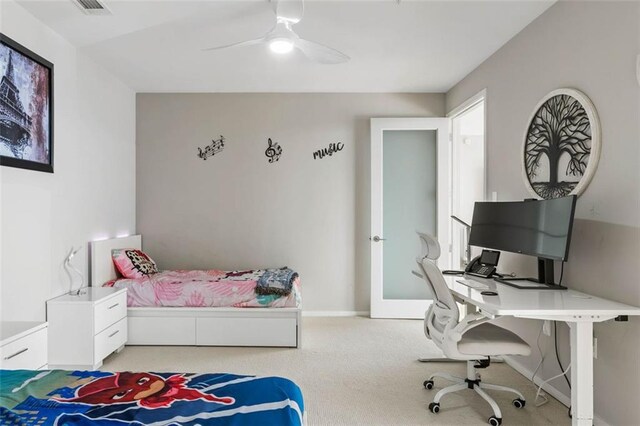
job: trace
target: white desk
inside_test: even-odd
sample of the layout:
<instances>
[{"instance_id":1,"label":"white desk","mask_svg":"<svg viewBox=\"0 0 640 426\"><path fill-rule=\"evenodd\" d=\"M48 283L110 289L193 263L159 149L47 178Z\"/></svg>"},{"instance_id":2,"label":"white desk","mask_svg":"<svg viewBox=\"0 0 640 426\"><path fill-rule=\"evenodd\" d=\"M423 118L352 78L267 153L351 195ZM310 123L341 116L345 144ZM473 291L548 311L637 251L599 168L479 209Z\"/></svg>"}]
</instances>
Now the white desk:
<instances>
[{"instance_id":1,"label":"white desk","mask_svg":"<svg viewBox=\"0 0 640 426\"><path fill-rule=\"evenodd\" d=\"M444 276L454 296L465 303L476 306L481 313L491 318L506 316L533 319L563 321L567 322L570 328L571 364L571 385L572 425L592 426L593 422L593 323L610 320L620 315L640 315L640 308L615 302L572 290L561 291L551 290L524 290L515 288L496 282L492 279L485 279L468 276ZM485 296L480 293L486 290L472 288L459 282L459 280L471 280L486 284L489 290L497 292L499 296Z\"/></svg>"}]
</instances>

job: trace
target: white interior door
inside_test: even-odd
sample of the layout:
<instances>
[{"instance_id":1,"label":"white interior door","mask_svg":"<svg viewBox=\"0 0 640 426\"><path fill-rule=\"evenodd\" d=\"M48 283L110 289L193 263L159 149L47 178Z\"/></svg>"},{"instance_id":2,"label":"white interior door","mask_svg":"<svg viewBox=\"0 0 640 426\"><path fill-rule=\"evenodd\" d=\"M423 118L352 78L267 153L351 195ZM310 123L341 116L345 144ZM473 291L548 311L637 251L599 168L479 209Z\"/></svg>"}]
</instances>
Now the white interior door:
<instances>
[{"instance_id":1,"label":"white interior door","mask_svg":"<svg viewBox=\"0 0 640 426\"><path fill-rule=\"evenodd\" d=\"M420 244L416 231L426 232L438 238L443 252L437 264L443 269L448 267L450 229L449 166L450 162L448 118L376 118L371 120L371 254L371 318L422 318L432 299L426 283L411 273L417 269L416 258L420 256Z\"/></svg>"}]
</instances>

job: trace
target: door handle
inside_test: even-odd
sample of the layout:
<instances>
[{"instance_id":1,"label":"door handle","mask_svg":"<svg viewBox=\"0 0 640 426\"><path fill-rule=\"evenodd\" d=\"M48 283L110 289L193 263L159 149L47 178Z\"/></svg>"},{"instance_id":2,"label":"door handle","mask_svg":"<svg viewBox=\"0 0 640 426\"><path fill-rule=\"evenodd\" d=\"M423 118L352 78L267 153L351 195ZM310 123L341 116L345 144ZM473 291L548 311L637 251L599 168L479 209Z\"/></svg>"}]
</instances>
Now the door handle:
<instances>
[{"instance_id":1,"label":"door handle","mask_svg":"<svg viewBox=\"0 0 640 426\"><path fill-rule=\"evenodd\" d=\"M382 238L376 235L372 237L369 239L375 242L378 242L386 240L386 238Z\"/></svg>"}]
</instances>

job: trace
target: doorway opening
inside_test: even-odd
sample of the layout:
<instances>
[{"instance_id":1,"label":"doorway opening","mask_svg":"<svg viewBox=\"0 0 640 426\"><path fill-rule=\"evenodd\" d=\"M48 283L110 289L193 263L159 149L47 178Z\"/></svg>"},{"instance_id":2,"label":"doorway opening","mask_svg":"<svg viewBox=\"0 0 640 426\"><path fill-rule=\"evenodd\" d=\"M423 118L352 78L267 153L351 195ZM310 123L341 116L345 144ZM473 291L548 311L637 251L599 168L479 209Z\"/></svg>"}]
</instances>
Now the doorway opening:
<instances>
[{"instance_id":1,"label":"doorway opening","mask_svg":"<svg viewBox=\"0 0 640 426\"><path fill-rule=\"evenodd\" d=\"M452 185L451 196L451 214L467 224L471 223L475 201L486 201L486 123L485 92L483 91L450 113L452 137L451 136L452 154L451 181ZM457 221L452 219L451 228L451 268L456 269L464 269L467 264L471 260L467 251L467 243L470 229Z\"/></svg>"}]
</instances>

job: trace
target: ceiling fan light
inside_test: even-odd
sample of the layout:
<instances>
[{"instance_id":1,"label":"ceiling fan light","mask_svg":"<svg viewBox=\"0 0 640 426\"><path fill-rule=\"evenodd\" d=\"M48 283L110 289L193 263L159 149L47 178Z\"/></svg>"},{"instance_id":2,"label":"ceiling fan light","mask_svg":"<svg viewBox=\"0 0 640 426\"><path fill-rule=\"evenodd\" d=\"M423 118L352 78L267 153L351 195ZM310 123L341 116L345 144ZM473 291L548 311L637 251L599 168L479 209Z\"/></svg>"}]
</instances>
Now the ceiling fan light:
<instances>
[{"instance_id":1,"label":"ceiling fan light","mask_svg":"<svg viewBox=\"0 0 640 426\"><path fill-rule=\"evenodd\" d=\"M291 40L282 38L278 38L273 40L269 42L269 46L271 50L275 53L280 54L284 54L288 53L292 51L294 46L293 42Z\"/></svg>"}]
</instances>

